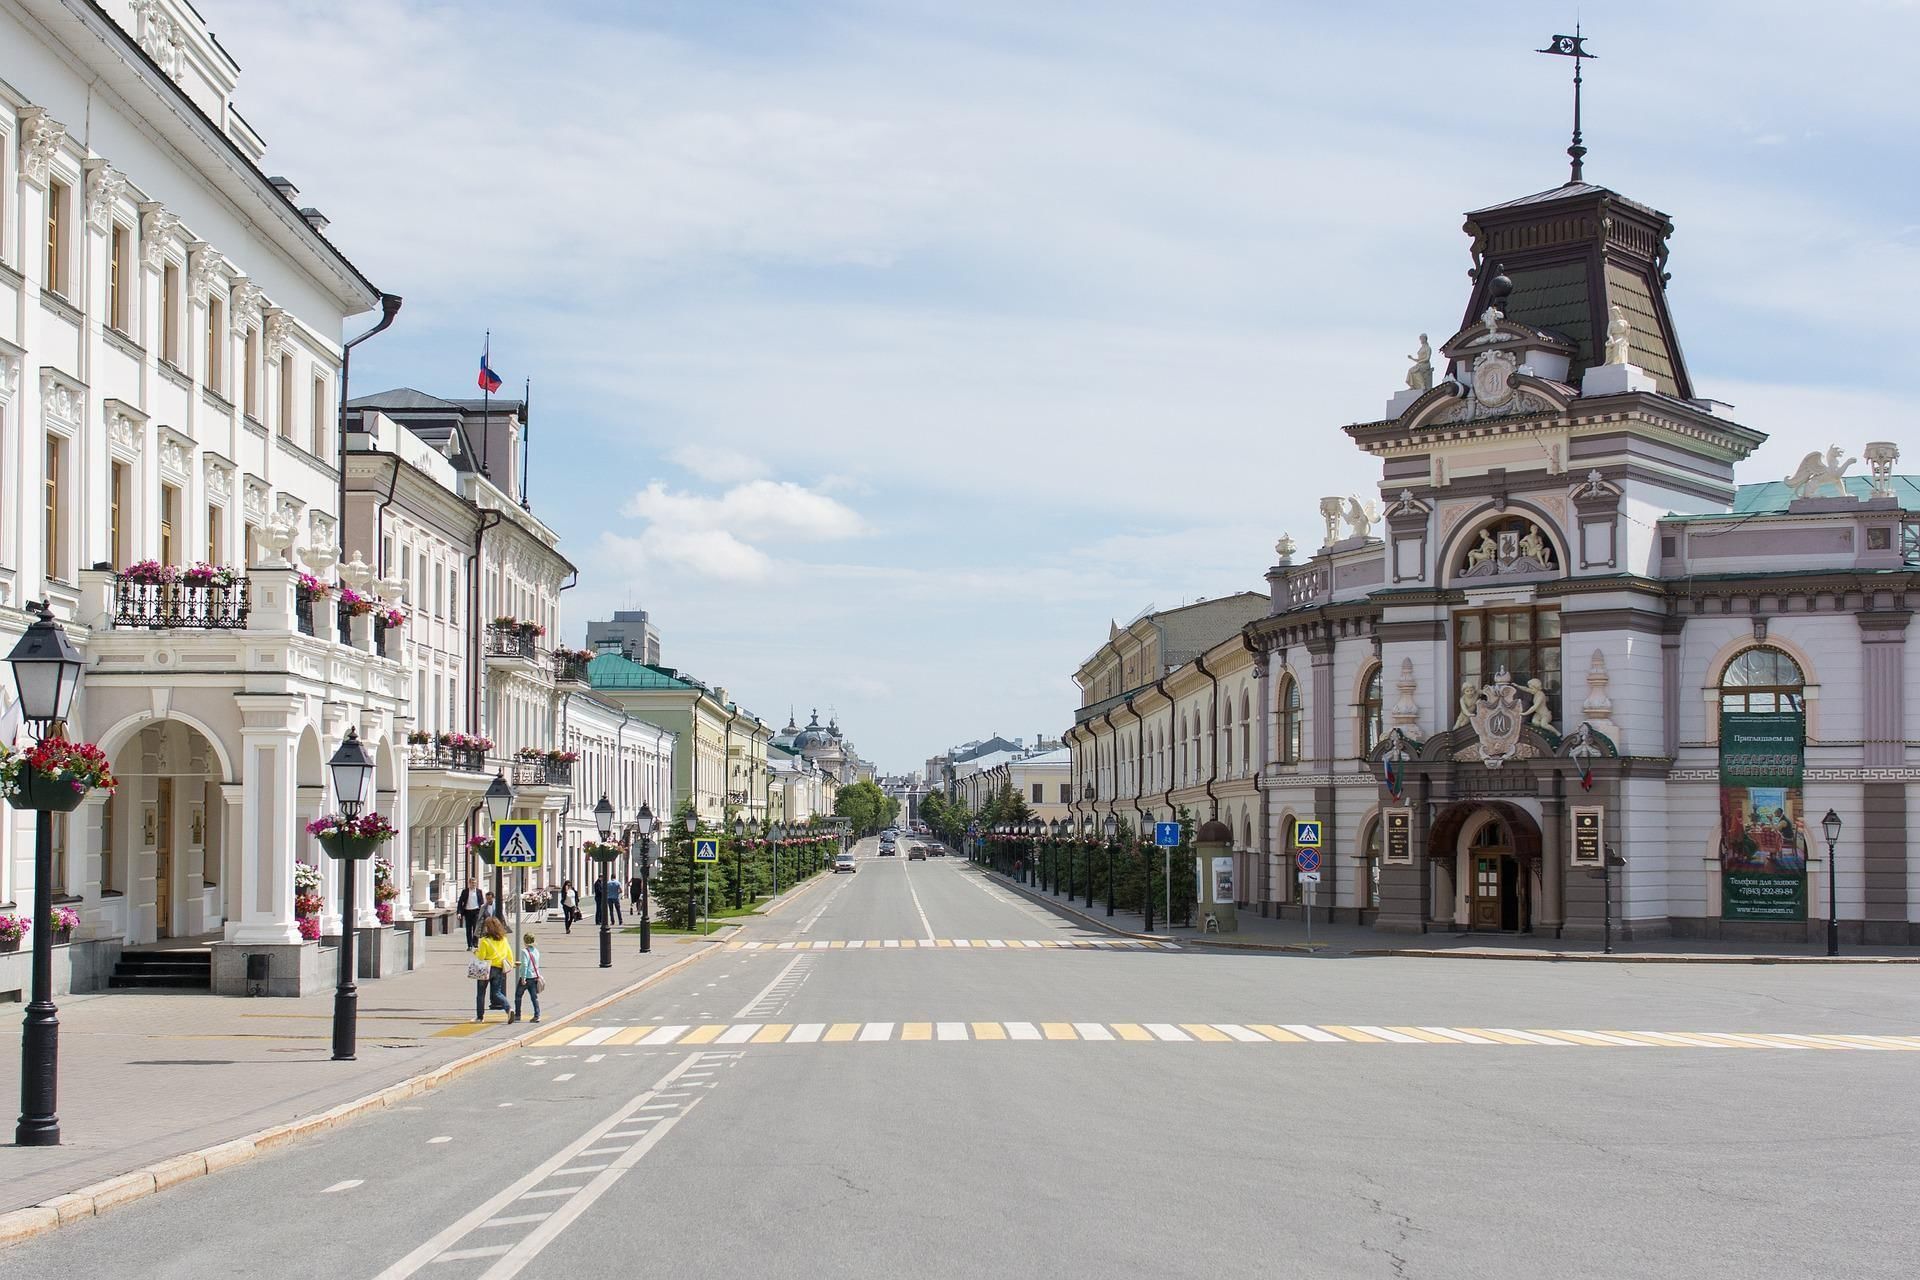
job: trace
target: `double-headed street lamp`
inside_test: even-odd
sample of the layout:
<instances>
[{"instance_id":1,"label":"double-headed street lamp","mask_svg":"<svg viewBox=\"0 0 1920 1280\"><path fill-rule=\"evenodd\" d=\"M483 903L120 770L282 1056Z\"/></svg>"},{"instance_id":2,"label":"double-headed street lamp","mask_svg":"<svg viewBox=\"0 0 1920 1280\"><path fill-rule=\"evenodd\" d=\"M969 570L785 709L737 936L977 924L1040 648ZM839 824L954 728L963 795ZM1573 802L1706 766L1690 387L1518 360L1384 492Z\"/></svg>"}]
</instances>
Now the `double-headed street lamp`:
<instances>
[{"instance_id":1,"label":"double-headed street lamp","mask_svg":"<svg viewBox=\"0 0 1920 1280\"><path fill-rule=\"evenodd\" d=\"M610 853L615 811L604 791L593 811L596 825L600 838L596 860L600 864L602 877L611 877L614 858ZM612 968L611 899L603 890L601 909L599 913L600 924L599 941L599 968Z\"/></svg>"},{"instance_id":2,"label":"double-headed street lamp","mask_svg":"<svg viewBox=\"0 0 1920 1280\"><path fill-rule=\"evenodd\" d=\"M745 816L736 816L733 826L733 839L735 855L736 881L734 888L734 908L739 911L743 906L744 878L744 865L743 858L747 827Z\"/></svg>"},{"instance_id":3,"label":"double-headed street lamp","mask_svg":"<svg viewBox=\"0 0 1920 1280\"><path fill-rule=\"evenodd\" d=\"M696 889L697 869L695 861L695 840L700 824L697 810L691 802L685 821L689 862L688 896L689 932L697 931L698 919L696 912Z\"/></svg>"},{"instance_id":4,"label":"double-headed street lamp","mask_svg":"<svg viewBox=\"0 0 1920 1280\"><path fill-rule=\"evenodd\" d=\"M770 827L767 835L772 851L773 893L776 898L780 892L780 869L779 864L781 843L784 839L786 833L783 825L777 822Z\"/></svg>"},{"instance_id":5,"label":"double-headed street lamp","mask_svg":"<svg viewBox=\"0 0 1920 1280\"><path fill-rule=\"evenodd\" d=\"M1836 957L1839 953L1837 887L1837 877L1835 849L1842 830L1843 823L1836 811L1830 808L1822 820L1822 825L1828 848L1829 888L1829 916L1827 942L1827 955Z\"/></svg>"},{"instance_id":6,"label":"double-headed street lamp","mask_svg":"<svg viewBox=\"0 0 1920 1280\"><path fill-rule=\"evenodd\" d=\"M657 821L648 804L643 803L635 819L635 830L640 842L640 860L641 901L638 905L640 918L640 952L645 955L651 951L650 924L650 901L649 886L652 858L652 837Z\"/></svg>"},{"instance_id":7,"label":"double-headed street lamp","mask_svg":"<svg viewBox=\"0 0 1920 1280\"><path fill-rule=\"evenodd\" d=\"M1114 895L1115 871L1114 864L1118 825L1115 815L1110 811L1104 821L1102 829L1105 840L1107 857L1106 914L1109 918L1115 914Z\"/></svg>"},{"instance_id":8,"label":"double-headed street lamp","mask_svg":"<svg viewBox=\"0 0 1920 1280\"><path fill-rule=\"evenodd\" d=\"M483 797L483 802L490 819L490 835L498 830L497 824L508 819L515 797L514 787L504 778L504 771L497 771L496 777L488 786ZM495 911L499 911L503 893L503 875L499 860L499 850L496 839L493 858Z\"/></svg>"},{"instance_id":9,"label":"double-headed street lamp","mask_svg":"<svg viewBox=\"0 0 1920 1280\"><path fill-rule=\"evenodd\" d=\"M338 858L342 889L341 937L337 955L338 971L332 1026L332 1060L351 1061L356 1057L357 1017L357 973L355 903L357 868L352 854ZM350 824L360 816L374 771L374 763L351 727L327 765L342 816Z\"/></svg>"},{"instance_id":10,"label":"double-headed street lamp","mask_svg":"<svg viewBox=\"0 0 1920 1280\"><path fill-rule=\"evenodd\" d=\"M1028 860L1028 872L1026 883L1031 887L1039 881L1040 840L1046 828L1046 823L1037 816L1030 818L1026 825L1030 848L1030 856Z\"/></svg>"},{"instance_id":11,"label":"double-headed street lamp","mask_svg":"<svg viewBox=\"0 0 1920 1280\"><path fill-rule=\"evenodd\" d=\"M30 796L13 798L13 805L35 810L34 893L32 926L31 998L22 1026L21 1112L16 1129L16 1146L43 1146L60 1144L57 1097L58 1018L52 995L53 812L73 810L86 792L35 786ZM37 614L8 657L18 692L21 714L38 741L67 720L83 668L82 658L53 618L48 603L29 603L28 610Z\"/></svg>"}]
</instances>

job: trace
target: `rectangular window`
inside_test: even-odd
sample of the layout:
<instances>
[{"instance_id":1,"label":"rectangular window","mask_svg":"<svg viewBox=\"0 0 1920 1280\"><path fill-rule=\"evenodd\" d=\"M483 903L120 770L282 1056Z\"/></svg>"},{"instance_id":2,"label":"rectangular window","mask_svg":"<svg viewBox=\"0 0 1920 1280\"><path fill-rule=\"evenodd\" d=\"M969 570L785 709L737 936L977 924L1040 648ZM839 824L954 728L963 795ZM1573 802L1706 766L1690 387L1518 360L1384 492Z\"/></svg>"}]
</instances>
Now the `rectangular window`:
<instances>
[{"instance_id":1,"label":"rectangular window","mask_svg":"<svg viewBox=\"0 0 1920 1280\"><path fill-rule=\"evenodd\" d=\"M207 512L207 544L206 559L209 564L219 564L223 562L223 511L218 505L209 505Z\"/></svg>"},{"instance_id":2,"label":"rectangular window","mask_svg":"<svg viewBox=\"0 0 1920 1280\"><path fill-rule=\"evenodd\" d=\"M436 565L434 569L433 584L432 609L434 616L439 617L445 616L445 574L442 566Z\"/></svg>"},{"instance_id":3,"label":"rectangular window","mask_svg":"<svg viewBox=\"0 0 1920 1280\"><path fill-rule=\"evenodd\" d=\"M118 815L114 796L110 794L102 805L100 851L100 889L103 896L116 892L116 872L115 863L117 840L116 824Z\"/></svg>"},{"instance_id":4,"label":"rectangular window","mask_svg":"<svg viewBox=\"0 0 1920 1280\"><path fill-rule=\"evenodd\" d=\"M177 264L168 261L163 268L161 311L161 357L178 368L182 358L180 348L181 275Z\"/></svg>"},{"instance_id":5,"label":"rectangular window","mask_svg":"<svg viewBox=\"0 0 1920 1280\"><path fill-rule=\"evenodd\" d=\"M257 327L248 327L243 342L243 406L245 415L259 422L262 416L262 410L260 393L261 363L259 331Z\"/></svg>"},{"instance_id":6,"label":"rectangular window","mask_svg":"<svg viewBox=\"0 0 1920 1280\"><path fill-rule=\"evenodd\" d=\"M204 386L219 395L224 389L224 350L226 339L223 304L218 298L209 298L207 305L206 353Z\"/></svg>"},{"instance_id":7,"label":"rectangular window","mask_svg":"<svg viewBox=\"0 0 1920 1280\"><path fill-rule=\"evenodd\" d=\"M64 579L65 553L64 522L64 475L66 440L50 433L46 439L43 475L43 506L44 572L48 578Z\"/></svg>"},{"instance_id":8,"label":"rectangular window","mask_svg":"<svg viewBox=\"0 0 1920 1280\"><path fill-rule=\"evenodd\" d=\"M52 895L57 899L69 896L68 855L69 850L68 823L69 814L58 813L53 815L51 826L52 839L51 844Z\"/></svg>"},{"instance_id":9,"label":"rectangular window","mask_svg":"<svg viewBox=\"0 0 1920 1280\"><path fill-rule=\"evenodd\" d=\"M162 485L161 490L159 532L160 559L163 564L174 565L179 563L178 557L179 543L177 537L178 513L180 492L178 488L170 485Z\"/></svg>"},{"instance_id":10,"label":"rectangular window","mask_svg":"<svg viewBox=\"0 0 1920 1280\"><path fill-rule=\"evenodd\" d=\"M45 241L44 285L50 291L64 297L68 292L67 209L70 193L68 185L57 178L50 178L47 187Z\"/></svg>"},{"instance_id":11,"label":"rectangular window","mask_svg":"<svg viewBox=\"0 0 1920 1280\"><path fill-rule=\"evenodd\" d=\"M242 552L243 566L251 566L257 558L258 526L247 522L243 527L243 535Z\"/></svg>"},{"instance_id":12,"label":"rectangular window","mask_svg":"<svg viewBox=\"0 0 1920 1280\"><path fill-rule=\"evenodd\" d=\"M1061 783L1059 786L1059 802L1063 805L1071 802L1071 783Z\"/></svg>"},{"instance_id":13,"label":"rectangular window","mask_svg":"<svg viewBox=\"0 0 1920 1280\"><path fill-rule=\"evenodd\" d=\"M278 375L279 381L278 424L279 434L289 440L293 439L295 423L294 364L291 354L283 354L280 359Z\"/></svg>"},{"instance_id":14,"label":"rectangular window","mask_svg":"<svg viewBox=\"0 0 1920 1280\"><path fill-rule=\"evenodd\" d=\"M1034 782L1031 786L1031 798L1034 803L1044 803L1043 794L1043 784Z\"/></svg>"},{"instance_id":15,"label":"rectangular window","mask_svg":"<svg viewBox=\"0 0 1920 1280\"><path fill-rule=\"evenodd\" d=\"M1470 685L1477 689L1489 684L1504 670L1524 695L1530 681L1538 680L1546 694L1553 722L1560 722L1561 671L1560 622L1557 606L1499 608L1455 613L1454 690L1461 690Z\"/></svg>"},{"instance_id":16,"label":"rectangular window","mask_svg":"<svg viewBox=\"0 0 1920 1280\"><path fill-rule=\"evenodd\" d=\"M117 222L112 224L108 284L108 315L110 326L123 334L129 332L130 312L129 304L130 276L132 269L130 230Z\"/></svg>"},{"instance_id":17,"label":"rectangular window","mask_svg":"<svg viewBox=\"0 0 1920 1280\"><path fill-rule=\"evenodd\" d=\"M110 467L109 547L112 565L117 569L129 563L126 539L129 511L127 504L129 500L129 469L126 464L115 463Z\"/></svg>"},{"instance_id":18,"label":"rectangular window","mask_svg":"<svg viewBox=\"0 0 1920 1280\"><path fill-rule=\"evenodd\" d=\"M312 443L311 452L322 459L329 458L329 451L326 447L329 420L327 379L323 376L316 376L312 383L310 397L310 426Z\"/></svg>"}]
</instances>

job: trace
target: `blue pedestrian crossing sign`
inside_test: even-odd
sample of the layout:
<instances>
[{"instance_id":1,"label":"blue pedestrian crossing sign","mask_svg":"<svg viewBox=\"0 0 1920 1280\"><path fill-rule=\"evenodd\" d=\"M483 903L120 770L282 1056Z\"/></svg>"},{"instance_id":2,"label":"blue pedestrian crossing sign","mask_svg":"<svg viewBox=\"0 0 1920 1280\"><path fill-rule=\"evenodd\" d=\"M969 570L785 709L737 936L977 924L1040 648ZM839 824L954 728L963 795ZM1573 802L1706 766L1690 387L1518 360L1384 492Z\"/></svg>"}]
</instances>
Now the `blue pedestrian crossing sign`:
<instances>
[{"instance_id":1,"label":"blue pedestrian crossing sign","mask_svg":"<svg viewBox=\"0 0 1920 1280\"><path fill-rule=\"evenodd\" d=\"M1316 819L1304 819L1296 822L1294 843L1301 849L1319 849L1322 845L1323 821Z\"/></svg>"},{"instance_id":2,"label":"blue pedestrian crossing sign","mask_svg":"<svg viewBox=\"0 0 1920 1280\"><path fill-rule=\"evenodd\" d=\"M496 850L496 864L502 867L534 869L543 865L543 842L541 838L541 824L536 820L502 820L494 823L494 846Z\"/></svg>"},{"instance_id":3,"label":"blue pedestrian crossing sign","mask_svg":"<svg viewBox=\"0 0 1920 1280\"><path fill-rule=\"evenodd\" d=\"M716 837L696 838L694 845L694 857L697 862L717 862L719 858L719 842Z\"/></svg>"},{"instance_id":4,"label":"blue pedestrian crossing sign","mask_svg":"<svg viewBox=\"0 0 1920 1280\"><path fill-rule=\"evenodd\" d=\"M1154 842L1157 847L1170 848L1178 846L1180 842L1181 824L1177 822L1156 822L1154 828Z\"/></svg>"}]
</instances>

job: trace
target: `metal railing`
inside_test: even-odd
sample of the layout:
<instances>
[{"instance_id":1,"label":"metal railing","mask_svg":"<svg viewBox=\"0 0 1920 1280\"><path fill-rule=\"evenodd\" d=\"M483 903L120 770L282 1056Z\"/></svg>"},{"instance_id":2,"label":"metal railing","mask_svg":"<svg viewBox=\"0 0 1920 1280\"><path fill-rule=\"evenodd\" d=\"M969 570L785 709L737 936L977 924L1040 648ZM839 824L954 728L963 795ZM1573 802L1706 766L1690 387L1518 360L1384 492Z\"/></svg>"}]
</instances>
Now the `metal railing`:
<instances>
[{"instance_id":1,"label":"metal railing","mask_svg":"<svg viewBox=\"0 0 1920 1280\"><path fill-rule=\"evenodd\" d=\"M117 575L114 582L112 626L116 628L235 630L246 628L249 611L249 582L240 576L230 582L136 581Z\"/></svg>"},{"instance_id":2,"label":"metal railing","mask_svg":"<svg viewBox=\"0 0 1920 1280\"><path fill-rule=\"evenodd\" d=\"M423 769L446 769L483 774L489 770L484 750L448 747L433 743L412 745L409 750L408 767Z\"/></svg>"},{"instance_id":3,"label":"metal railing","mask_svg":"<svg viewBox=\"0 0 1920 1280\"><path fill-rule=\"evenodd\" d=\"M564 682L589 683L588 660L571 654L556 654L554 658L556 680Z\"/></svg>"},{"instance_id":4,"label":"metal railing","mask_svg":"<svg viewBox=\"0 0 1920 1280\"><path fill-rule=\"evenodd\" d=\"M536 636L516 629L489 623L486 635L486 657L496 657L537 659L539 653Z\"/></svg>"}]
</instances>

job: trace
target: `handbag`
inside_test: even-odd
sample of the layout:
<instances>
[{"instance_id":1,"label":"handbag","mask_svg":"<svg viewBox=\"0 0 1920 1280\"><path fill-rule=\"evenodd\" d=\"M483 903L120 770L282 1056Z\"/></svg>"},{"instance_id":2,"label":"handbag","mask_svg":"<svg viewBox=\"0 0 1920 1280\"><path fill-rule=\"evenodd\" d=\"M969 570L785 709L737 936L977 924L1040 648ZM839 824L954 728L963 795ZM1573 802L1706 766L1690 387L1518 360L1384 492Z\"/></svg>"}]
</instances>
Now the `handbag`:
<instances>
[{"instance_id":1,"label":"handbag","mask_svg":"<svg viewBox=\"0 0 1920 1280\"><path fill-rule=\"evenodd\" d=\"M544 994L546 989L544 977L539 977L535 979L535 992L538 994Z\"/></svg>"},{"instance_id":2,"label":"handbag","mask_svg":"<svg viewBox=\"0 0 1920 1280\"><path fill-rule=\"evenodd\" d=\"M474 954L469 957L467 968L467 976L469 980L478 981L486 981L491 975L491 965Z\"/></svg>"}]
</instances>

